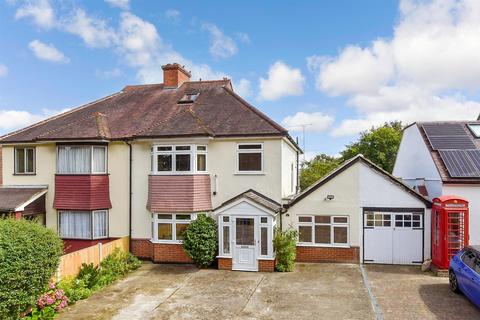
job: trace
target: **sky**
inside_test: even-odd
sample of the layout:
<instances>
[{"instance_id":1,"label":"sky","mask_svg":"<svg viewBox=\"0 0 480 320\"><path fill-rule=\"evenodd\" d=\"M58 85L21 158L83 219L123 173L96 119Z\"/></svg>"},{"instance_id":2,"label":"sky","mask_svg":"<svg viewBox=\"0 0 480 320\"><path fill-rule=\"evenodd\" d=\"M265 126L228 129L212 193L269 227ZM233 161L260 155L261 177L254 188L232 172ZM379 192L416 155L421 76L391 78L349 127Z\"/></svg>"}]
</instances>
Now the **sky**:
<instances>
[{"instance_id":1,"label":"sky","mask_svg":"<svg viewBox=\"0 0 480 320\"><path fill-rule=\"evenodd\" d=\"M305 128L305 149L307 159L321 153L336 155L349 143L357 139L360 132L389 121L400 120L406 124L416 121L476 119L480 112L480 0L334 0L312 1L151 1L129 0L82 1L56 0L0 0L0 135L118 91L127 84L162 83L162 64L177 62L192 70L192 80L230 78L237 93L289 130L293 137L298 137L303 148L302 126Z\"/></svg>"}]
</instances>

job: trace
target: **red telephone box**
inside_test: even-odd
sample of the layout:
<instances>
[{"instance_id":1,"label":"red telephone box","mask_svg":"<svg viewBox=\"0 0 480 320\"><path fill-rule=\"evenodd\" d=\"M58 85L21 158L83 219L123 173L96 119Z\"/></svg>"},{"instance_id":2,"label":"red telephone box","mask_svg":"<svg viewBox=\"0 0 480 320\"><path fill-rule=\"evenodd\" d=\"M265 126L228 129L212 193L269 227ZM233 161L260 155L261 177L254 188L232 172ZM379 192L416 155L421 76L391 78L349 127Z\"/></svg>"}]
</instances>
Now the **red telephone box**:
<instances>
[{"instance_id":1,"label":"red telephone box","mask_svg":"<svg viewBox=\"0 0 480 320\"><path fill-rule=\"evenodd\" d=\"M469 237L468 229L469 215L468 201L462 197L454 196L443 196L433 199L432 214L432 263L436 265L439 269L448 269L451 258L464 247L468 245Z\"/></svg>"}]
</instances>

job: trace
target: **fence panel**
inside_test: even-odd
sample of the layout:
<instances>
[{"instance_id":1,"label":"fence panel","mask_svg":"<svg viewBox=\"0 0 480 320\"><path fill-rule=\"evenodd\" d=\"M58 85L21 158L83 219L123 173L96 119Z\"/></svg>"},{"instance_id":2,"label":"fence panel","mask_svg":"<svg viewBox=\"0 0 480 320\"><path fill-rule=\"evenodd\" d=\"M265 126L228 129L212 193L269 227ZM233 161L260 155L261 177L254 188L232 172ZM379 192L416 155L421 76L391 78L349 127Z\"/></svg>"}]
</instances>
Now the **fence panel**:
<instances>
[{"instance_id":1,"label":"fence panel","mask_svg":"<svg viewBox=\"0 0 480 320\"><path fill-rule=\"evenodd\" d=\"M129 251L129 237L123 237L104 244L100 243L74 252L61 256L60 263L57 273L57 281L69 276L76 276L78 273L83 263L89 264L92 263L96 266L107 256L113 252L116 247L120 248L124 251Z\"/></svg>"}]
</instances>

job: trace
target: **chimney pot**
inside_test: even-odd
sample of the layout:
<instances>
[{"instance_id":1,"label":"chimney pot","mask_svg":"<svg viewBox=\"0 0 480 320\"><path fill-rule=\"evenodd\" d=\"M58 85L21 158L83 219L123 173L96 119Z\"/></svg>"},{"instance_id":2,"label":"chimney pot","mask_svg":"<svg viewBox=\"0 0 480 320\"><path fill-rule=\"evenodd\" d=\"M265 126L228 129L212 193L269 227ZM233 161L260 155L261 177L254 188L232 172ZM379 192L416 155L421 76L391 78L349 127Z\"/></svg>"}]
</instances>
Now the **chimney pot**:
<instances>
[{"instance_id":1,"label":"chimney pot","mask_svg":"<svg viewBox=\"0 0 480 320\"><path fill-rule=\"evenodd\" d=\"M191 76L191 72L187 71L184 67L177 63L167 64L162 67L164 78L164 86L167 87L177 88L185 82L190 81Z\"/></svg>"}]
</instances>

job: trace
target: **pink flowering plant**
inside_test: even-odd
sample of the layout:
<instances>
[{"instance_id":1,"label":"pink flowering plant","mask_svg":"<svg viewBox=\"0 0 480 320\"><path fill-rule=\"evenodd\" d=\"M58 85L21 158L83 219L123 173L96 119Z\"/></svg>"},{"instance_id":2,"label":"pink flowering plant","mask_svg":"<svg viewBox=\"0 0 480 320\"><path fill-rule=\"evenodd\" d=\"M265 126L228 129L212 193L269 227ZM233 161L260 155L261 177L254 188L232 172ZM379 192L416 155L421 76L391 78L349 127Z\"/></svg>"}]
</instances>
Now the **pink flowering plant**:
<instances>
[{"instance_id":1,"label":"pink flowering plant","mask_svg":"<svg viewBox=\"0 0 480 320\"><path fill-rule=\"evenodd\" d=\"M49 307L53 309L58 312L59 311L67 306L69 300L62 289L57 288L54 282L50 282L48 286L48 290L38 298L37 302L37 306L40 310L46 307Z\"/></svg>"}]
</instances>

